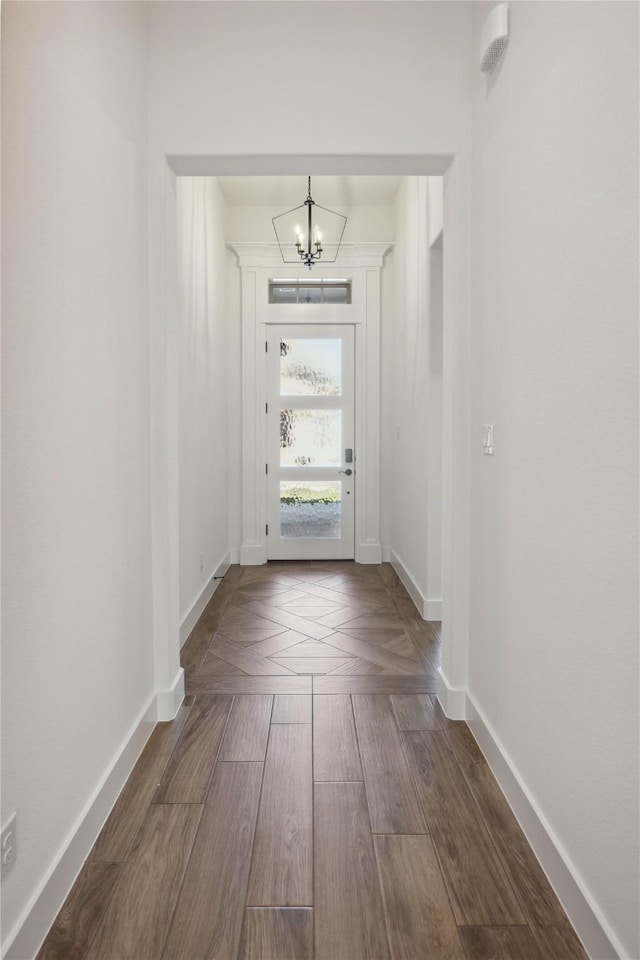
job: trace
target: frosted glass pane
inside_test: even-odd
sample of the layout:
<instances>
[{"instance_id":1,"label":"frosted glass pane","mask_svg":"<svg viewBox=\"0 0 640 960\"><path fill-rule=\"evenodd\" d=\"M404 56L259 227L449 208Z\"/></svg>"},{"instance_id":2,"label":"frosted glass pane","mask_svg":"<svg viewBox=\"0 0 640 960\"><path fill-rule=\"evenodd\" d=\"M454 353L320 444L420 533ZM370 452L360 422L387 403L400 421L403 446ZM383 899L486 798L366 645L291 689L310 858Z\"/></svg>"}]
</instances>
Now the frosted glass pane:
<instances>
[{"instance_id":1,"label":"frosted glass pane","mask_svg":"<svg viewBox=\"0 0 640 960\"><path fill-rule=\"evenodd\" d=\"M322 288L319 286L310 287L308 287L299 289L298 296L298 301L301 303L322 303Z\"/></svg>"},{"instance_id":2,"label":"frosted glass pane","mask_svg":"<svg viewBox=\"0 0 640 960\"><path fill-rule=\"evenodd\" d=\"M281 341L280 350L281 354L280 365L280 396L304 396L308 395L331 396L341 396L341 340L328 338L317 339L287 338Z\"/></svg>"},{"instance_id":3,"label":"frosted glass pane","mask_svg":"<svg viewBox=\"0 0 640 960\"><path fill-rule=\"evenodd\" d=\"M272 301L275 303L296 303L297 301L298 292L297 287L272 287Z\"/></svg>"},{"instance_id":4,"label":"frosted glass pane","mask_svg":"<svg viewBox=\"0 0 640 960\"><path fill-rule=\"evenodd\" d=\"M285 409L280 411L280 467L308 466L321 467L339 466L341 462L341 428L342 412L338 410L289 410Z\"/></svg>"},{"instance_id":5,"label":"frosted glass pane","mask_svg":"<svg viewBox=\"0 0 640 960\"><path fill-rule=\"evenodd\" d=\"M339 539L341 535L341 482L310 482L306 483L280 482L280 534L282 538L291 539L310 538Z\"/></svg>"}]
</instances>

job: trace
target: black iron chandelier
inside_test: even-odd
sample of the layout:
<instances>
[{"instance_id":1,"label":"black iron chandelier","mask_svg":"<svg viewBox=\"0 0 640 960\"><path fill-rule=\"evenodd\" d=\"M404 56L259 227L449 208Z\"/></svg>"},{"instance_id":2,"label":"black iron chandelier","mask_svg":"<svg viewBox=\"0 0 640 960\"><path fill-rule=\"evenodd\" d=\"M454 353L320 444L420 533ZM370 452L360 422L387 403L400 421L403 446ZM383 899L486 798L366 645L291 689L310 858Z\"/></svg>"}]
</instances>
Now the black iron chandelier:
<instances>
[{"instance_id":1,"label":"black iron chandelier","mask_svg":"<svg viewBox=\"0 0 640 960\"><path fill-rule=\"evenodd\" d=\"M308 194L303 204L273 218L272 222L282 257L284 263L304 263L309 269L321 259L325 263L332 263L336 261L347 220L347 217L319 205L311 197L311 177L308 177Z\"/></svg>"}]
</instances>

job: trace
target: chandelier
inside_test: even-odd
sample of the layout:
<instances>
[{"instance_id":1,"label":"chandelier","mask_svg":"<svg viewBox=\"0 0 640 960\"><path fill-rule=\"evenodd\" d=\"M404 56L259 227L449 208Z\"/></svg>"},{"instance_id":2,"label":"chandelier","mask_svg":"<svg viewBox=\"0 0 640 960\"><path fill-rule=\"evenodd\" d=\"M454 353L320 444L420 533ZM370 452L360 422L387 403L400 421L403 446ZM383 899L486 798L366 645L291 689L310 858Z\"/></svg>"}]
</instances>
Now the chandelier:
<instances>
[{"instance_id":1,"label":"chandelier","mask_svg":"<svg viewBox=\"0 0 640 960\"><path fill-rule=\"evenodd\" d=\"M335 263L347 220L347 217L319 205L311 197L311 177L308 177L308 194L303 204L273 218L272 222L282 257L284 263L304 263L310 270L315 262L322 260L325 263Z\"/></svg>"}]
</instances>

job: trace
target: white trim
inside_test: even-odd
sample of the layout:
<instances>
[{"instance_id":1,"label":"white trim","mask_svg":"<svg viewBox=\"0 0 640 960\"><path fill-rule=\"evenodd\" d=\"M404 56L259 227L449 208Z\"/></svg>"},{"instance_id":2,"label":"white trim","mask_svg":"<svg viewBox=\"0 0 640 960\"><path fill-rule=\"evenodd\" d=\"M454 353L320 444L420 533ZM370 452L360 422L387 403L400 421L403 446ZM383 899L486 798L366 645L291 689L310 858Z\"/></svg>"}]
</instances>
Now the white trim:
<instances>
[{"instance_id":1,"label":"white trim","mask_svg":"<svg viewBox=\"0 0 640 960\"><path fill-rule=\"evenodd\" d=\"M214 573L214 578L217 580L221 580L225 576L229 569L232 563L230 551L225 556L221 561L216 569Z\"/></svg>"},{"instance_id":2,"label":"white trim","mask_svg":"<svg viewBox=\"0 0 640 960\"><path fill-rule=\"evenodd\" d=\"M391 563L391 547L382 547L382 563Z\"/></svg>"},{"instance_id":3,"label":"white trim","mask_svg":"<svg viewBox=\"0 0 640 960\"><path fill-rule=\"evenodd\" d=\"M344 243L340 246L339 256L334 263L319 263L314 266L314 277L330 277L335 275L341 264L350 267L382 267L385 254L394 246L393 240L388 242ZM228 241L226 246L238 256L239 266L274 270L287 278L297 273L302 275L303 265L284 264L277 242L256 243L236 241Z\"/></svg>"},{"instance_id":4,"label":"white trim","mask_svg":"<svg viewBox=\"0 0 640 960\"><path fill-rule=\"evenodd\" d=\"M241 415L242 421L242 539L239 556L241 566L266 563L267 488L264 466L267 461L264 422L266 397L264 345L270 324L297 323L350 323L356 327L356 456L361 468L357 481L355 528L355 557L358 562L379 563L382 555L379 539L380 515L380 274L385 256L392 243L342 244L336 264L318 268L314 275L320 278L323 274L344 276L352 280L352 303L343 307L336 306L329 314L322 306L274 305L268 303L268 282L271 277L291 274L291 267L284 266L276 243L249 244L227 243L237 257L241 273L242 385ZM336 318L337 310L342 310L341 321Z\"/></svg>"},{"instance_id":5,"label":"white trim","mask_svg":"<svg viewBox=\"0 0 640 960\"><path fill-rule=\"evenodd\" d=\"M439 667L437 698L449 719L466 720L526 838L560 901L563 908L590 957L606 960L629 956L604 916L583 879L486 717L470 692L465 688L455 688L451 686L443 670Z\"/></svg>"},{"instance_id":6,"label":"white trim","mask_svg":"<svg viewBox=\"0 0 640 960\"><path fill-rule=\"evenodd\" d=\"M404 586L421 616L425 620L438 621L442 619L442 600L438 598L425 598L416 583L411 573L397 555L392 548L383 548L383 559L386 554L390 563Z\"/></svg>"},{"instance_id":7,"label":"white trim","mask_svg":"<svg viewBox=\"0 0 640 960\"><path fill-rule=\"evenodd\" d=\"M287 155L267 154L174 154L166 156L176 174L183 176L252 176L285 175L300 176L300 171L314 170L314 176L343 175L347 172L354 175L443 175L451 161L451 155L442 153L420 154L332 154L299 154L291 153Z\"/></svg>"},{"instance_id":8,"label":"white trim","mask_svg":"<svg viewBox=\"0 0 640 960\"><path fill-rule=\"evenodd\" d=\"M442 600L434 598L426 598L424 601L424 610L423 619L430 621L442 621Z\"/></svg>"},{"instance_id":9,"label":"white trim","mask_svg":"<svg viewBox=\"0 0 640 960\"><path fill-rule=\"evenodd\" d=\"M355 558L357 562L363 564L381 564L383 557L383 551L381 545L374 543L360 543L356 545Z\"/></svg>"},{"instance_id":10,"label":"white trim","mask_svg":"<svg viewBox=\"0 0 640 960\"><path fill-rule=\"evenodd\" d=\"M238 547L234 547L230 549L229 556L229 561L230 565L238 565L240 562L240 551Z\"/></svg>"},{"instance_id":11,"label":"white trim","mask_svg":"<svg viewBox=\"0 0 640 960\"><path fill-rule=\"evenodd\" d=\"M231 563L230 552L225 557L211 574L180 623L180 647L183 646L215 592Z\"/></svg>"},{"instance_id":12,"label":"white trim","mask_svg":"<svg viewBox=\"0 0 640 960\"><path fill-rule=\"evenodd\" d=\"M252 565L260 565L266 563L267 559L266 554L266 545L262 543L260 544L243 544L240 548L239 562L241 566Z\"/></svg>"},{"instance_id":13,"label":"white trim","mask_svg":"<svg viewBox=\"0 0 640 960\"><path fill-rule=\"evenodd\" d=\"M390 549L390 562L392 567L400 579L421 616L423 616L423 597L412 576L393 549Z\"/></svg>"},{"instance_id":14,"label":"white trim","mask_svg":"<svg viewBox=\"0 0 640 960\"><path fill-rule=\"evenodd\" d=\"M7 960L24 960L35 957L77 877L98 835L143 749L155 725L157 713L157 697L153 695L126 736L103 777L63 843L58 854L30 899L17 922L2 944L2 956Z\"/></svg>"},{"instance_id":15,"label":"white trim","mask_svg":"<svg viewBox=\"0 0 640 960\"><path fill-rule=\"evenodd\" d=\"M465 688L456 688L452 687L442 667L439 667L437 673L437 698L445 714L449 719L458 720L466 720L466 714L467 692Z\"/></svg>"},{"instance_id":16,"label":"white trim","mask_svg":"<svg viewBox=\"0 0 640 960\"><path fill-rule=\"evenodd\" d=\"M589 956L601 960L629 955L601 911L583 878L547 819L491 725L470 692L466 690L466 720L525 835Z\"/></svg>"},{"instance_id":17,"label":"white trim","mask_svg":"<svg viewBox=\"0 0 640 960\"><path fill-rule=\"evenodd\" d=\"M180 667L170 687L165 690L156 691L156 719L159 721L170 721L176 717L178 710L184 699L185 695L185 680L184 669Z\"/></svg>"}]
</instances>

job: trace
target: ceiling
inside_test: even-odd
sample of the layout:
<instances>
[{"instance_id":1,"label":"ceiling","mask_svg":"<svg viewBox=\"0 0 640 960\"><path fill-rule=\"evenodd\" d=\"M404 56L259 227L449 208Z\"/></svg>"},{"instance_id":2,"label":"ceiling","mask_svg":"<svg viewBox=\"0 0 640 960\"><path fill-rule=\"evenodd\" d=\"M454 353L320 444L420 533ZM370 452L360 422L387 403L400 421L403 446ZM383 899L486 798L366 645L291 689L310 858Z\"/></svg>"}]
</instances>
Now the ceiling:
<instances>
[{"instance_id":1,"label":"ceiling","mask_svg":"<svg viewBox=\"0 0 640 960\"><path fill-rule=\"evenodd\" d=\"M307 194L307 176L217 177L228 206L258 206L292 208L303 203ZM327 207L360 205L389 206L395 199L402 177L398 176L319 176L312 178L312 196L317 203Z\"/></svg>"}]
</instances>

